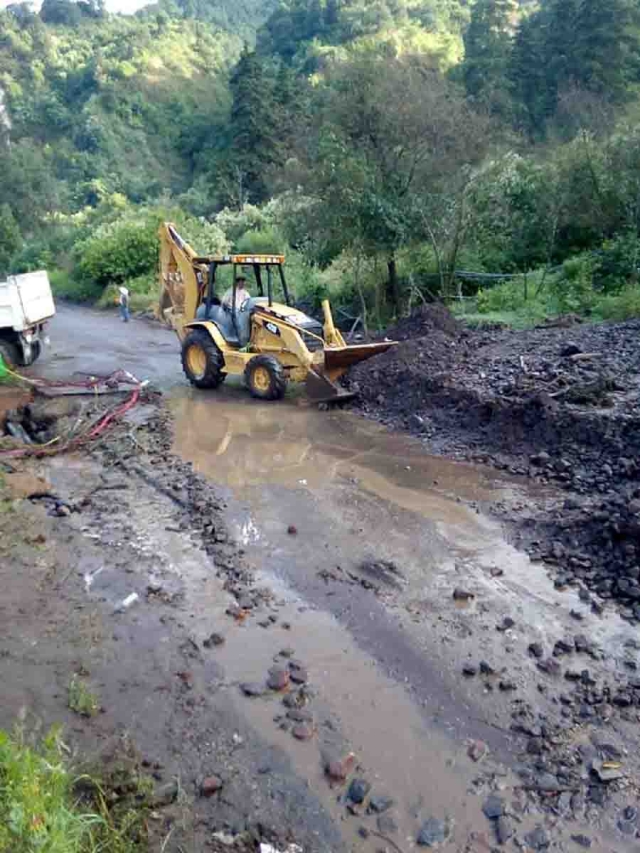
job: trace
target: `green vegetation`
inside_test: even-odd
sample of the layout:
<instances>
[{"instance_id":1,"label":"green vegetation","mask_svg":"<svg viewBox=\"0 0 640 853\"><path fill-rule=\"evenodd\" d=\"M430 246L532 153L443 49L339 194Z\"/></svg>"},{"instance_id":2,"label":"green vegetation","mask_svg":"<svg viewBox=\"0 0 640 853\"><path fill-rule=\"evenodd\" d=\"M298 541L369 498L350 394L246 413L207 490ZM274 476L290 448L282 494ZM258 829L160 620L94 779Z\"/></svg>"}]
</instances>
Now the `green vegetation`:
<instances>
[{"instance_id":1,"label":"green vegetation","mask_svg":"<svg viewBox=\"0 0 640 853\"><path fill-rule=\"evenodd\" d=\"M99 0L47 0L38 15L19 3L0 13L0 275L48 267L57 296L109 306L118 285L129 286L134 310L152 305L156 293L156 230L163 218L174 220L199 252L236 248L286 251L290 280L306 304L326 295L371 325L385 323L424 299L474 297L478 288L457 270L521 276L527 287L486 284L469 305L483 317L509 312L531 322L549 312L578 311L594 318L635 315L640 224L640 0L161 0L131 17L108 15Z\"/></svg>"},{"instance_id":2,"label":"green vegetation","mask_svg":"<svg viewBox=\"0 0 640 853\"><path fill-rule=\"evenodd\" d=\"M18 729L13 735L0 730L0 853L32 853L37 850L58 853L133 853L147 849L145 823L148 811L144 800L147 788L143 779L130 772L126 774L127 785L121 784L119 797L108 794L109 788L91 777L75 775L69 761L69 750L62 740L60 730L54 729L42 739L28 739L23 729Z\"/></svg>"},{"instance_id":3,"label":"green vegetation","mask_svg":"<svg viewBox=\"0 0 640 853\"><path fill-rule=\"evenodd\" d=\"M68 708L81 716L90 717L96 716L100 711L100 703L96 696L78 675L74 675L71 680L68 689Z\"/></svg>"}]
</instances>

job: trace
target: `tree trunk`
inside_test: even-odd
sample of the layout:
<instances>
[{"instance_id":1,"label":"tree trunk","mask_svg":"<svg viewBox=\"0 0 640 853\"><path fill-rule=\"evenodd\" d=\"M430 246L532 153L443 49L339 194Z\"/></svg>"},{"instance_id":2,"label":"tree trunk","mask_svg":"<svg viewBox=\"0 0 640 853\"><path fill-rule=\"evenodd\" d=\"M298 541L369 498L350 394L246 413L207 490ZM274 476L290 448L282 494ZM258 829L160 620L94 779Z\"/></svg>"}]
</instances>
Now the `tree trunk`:
<instances>
[{"instance_id":1,"label":"tree trunk","mask_svg":"<svg viewBox=\"0 0 640 853\"><path fill-rule=\"evenodd\" d=\"M387 302L392 308L395 316L399 316L399 300L398 285L397 262L395 255L390 255L387 261L388 278L387 281Z\"/></svg>"}]
</instances>

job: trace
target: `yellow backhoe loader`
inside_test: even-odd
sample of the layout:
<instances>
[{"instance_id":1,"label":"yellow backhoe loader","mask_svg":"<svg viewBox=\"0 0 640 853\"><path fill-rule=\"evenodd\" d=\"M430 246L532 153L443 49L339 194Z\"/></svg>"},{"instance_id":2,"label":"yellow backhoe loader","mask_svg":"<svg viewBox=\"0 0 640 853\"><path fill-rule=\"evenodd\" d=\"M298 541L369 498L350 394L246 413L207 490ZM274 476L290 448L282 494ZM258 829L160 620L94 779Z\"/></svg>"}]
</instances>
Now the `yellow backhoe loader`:
<instances>
[{"instance_id":1,"label":"yellow backhoe loader","mask_svg":"<svg viewBox=\"0 0 640 853\"><path fill-rule=\"evenodd\" d=\"M284 396L288 381L305 382L309 396L320 403L353 397L336 382L352 365L388 350L395 342L389 342L348 346L334 323L329 302L323 302L324 325L293 307L284 271L285 259L283 255L224 255L201 257L181 238L173 224L165 222L160 229L160 286L159 317L175 329L181 341L183 369L190 382L198 388L216 388L230 375L243 375L248 389L254 397L265 400L277 400ZM250 277L258 295L238 303L238 280ZM224 301L220 295L220 280L227 267L233 275ZM280 287L285 302L273 301L276 283Z\"/></svg>"}]
</instances>

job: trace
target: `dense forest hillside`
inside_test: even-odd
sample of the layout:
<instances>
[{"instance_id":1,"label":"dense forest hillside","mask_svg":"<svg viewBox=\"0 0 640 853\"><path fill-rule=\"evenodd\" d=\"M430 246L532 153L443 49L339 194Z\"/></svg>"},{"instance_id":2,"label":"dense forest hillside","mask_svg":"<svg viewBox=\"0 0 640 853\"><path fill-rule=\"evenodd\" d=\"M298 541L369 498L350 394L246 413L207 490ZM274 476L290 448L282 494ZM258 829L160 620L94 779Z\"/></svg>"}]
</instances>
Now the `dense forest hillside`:
<instances>
[{"instance_id":1,"label":"dense forest hillside","mask_svg":"<svg viewBox=\"0 0 640 853\"><path fill-rule=\"evenodd\" d=\"M640 132L637 125L640 72L640 0L361 0L160 0L127 17L108 13L102 0L44 0L38 13L27 3L9 3L0 17L0 274L47 264L60 292L94 299L118 281L129 280L143 303L154 287L155 227L162 216L173 215L200 244L287 249L301 290L311 299L327 291L379 322L438 292L475 294L478 285L459 277L458 270L528 276L537 283L503 283L476 296L479 310L546 310L621 311L635 305L640 214Z\"/></svg>"}]
</instances>

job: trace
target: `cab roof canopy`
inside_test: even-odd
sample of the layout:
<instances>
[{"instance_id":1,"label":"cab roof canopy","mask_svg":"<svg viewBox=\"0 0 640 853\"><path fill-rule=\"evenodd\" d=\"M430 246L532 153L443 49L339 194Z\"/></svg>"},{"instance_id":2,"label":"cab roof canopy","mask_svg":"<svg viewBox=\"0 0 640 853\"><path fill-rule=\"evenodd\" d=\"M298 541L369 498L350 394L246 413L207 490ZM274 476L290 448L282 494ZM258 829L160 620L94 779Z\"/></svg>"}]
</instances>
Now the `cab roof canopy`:
<instances>
[{"instance_id":1,"label":"cab roof canopy","mask_svg":"<svg viewBox=\"0 0 640 853\"><path fill-rule=\"evenodd\" d=\"M233 255L215 255L204 257L198 257L193 261L196 263L209 264L214 263L218 265L250 265L273 266L281 266L285 264L285 256L272 254L235 254Z\"/></svg>"}]
</instances>

